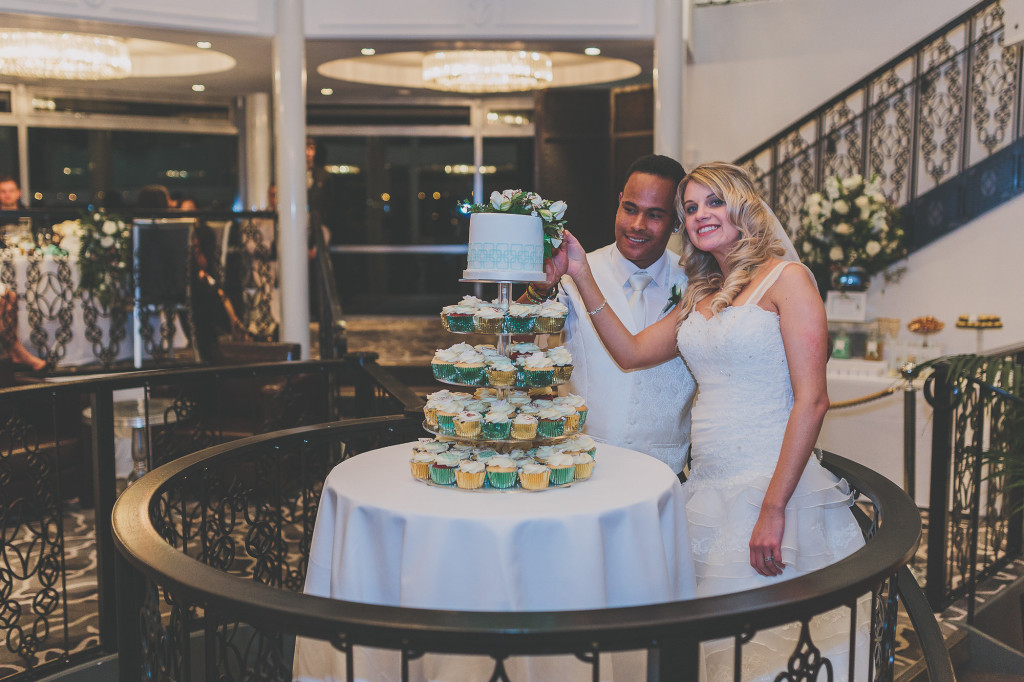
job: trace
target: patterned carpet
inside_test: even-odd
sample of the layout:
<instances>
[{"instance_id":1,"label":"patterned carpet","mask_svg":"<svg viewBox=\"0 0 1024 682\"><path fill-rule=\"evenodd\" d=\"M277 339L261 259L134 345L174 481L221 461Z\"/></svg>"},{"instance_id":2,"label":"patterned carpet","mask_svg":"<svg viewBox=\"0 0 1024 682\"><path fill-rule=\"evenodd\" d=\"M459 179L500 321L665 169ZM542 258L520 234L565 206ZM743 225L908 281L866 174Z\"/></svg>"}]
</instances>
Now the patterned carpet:
<instances>
[{"instance_id":1,"label":"patterned carpet","mask_svg":"<svg viewBox=\"0 0 1024 682\"><path fill-rule=\"evenodd\" d=\"M66 549L66 571L67 617L65 622L62 608L58 607L47 625L34 615L32 600L38 585L21 582L20 589L11 596L21 605L21 617L12 619L12 612L0 615L0 625L5 630L17 620L23 634L8 637L5 647L0 647L0 680L27 670L26 660L18 651L20 645L36 666L55 659L65 651L72 654L98 645L97 595L95 586L96 562L92 512L72 505L65 515L64 532ZM905 612L901 608L898 625L896 661L896 680L910 680L923 668L916 635ZM979 601L983 602L997 597L1004 589L1024 575L1024 561L1018 560L985 584L979 592ZM940 627L949 645L962 638L955 624L965 622L966 610L963 604L955 604L940 616ZM924 551L926 544L923 540L911 568L922 582L925 562ZM9 545L7 565L12 567L13 550L25 551L31 540L28 536L15 539ZM33 637L39 639L38 651L30 652Z\"/></svg>"}]
</instances>

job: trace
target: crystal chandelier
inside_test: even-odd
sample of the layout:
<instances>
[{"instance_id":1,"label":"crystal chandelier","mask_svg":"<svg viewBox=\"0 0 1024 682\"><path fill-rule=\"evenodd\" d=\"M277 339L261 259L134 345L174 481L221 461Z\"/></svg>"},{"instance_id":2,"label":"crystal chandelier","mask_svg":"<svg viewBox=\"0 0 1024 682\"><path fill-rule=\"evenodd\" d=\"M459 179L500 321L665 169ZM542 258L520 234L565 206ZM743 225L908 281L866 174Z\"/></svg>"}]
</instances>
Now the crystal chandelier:
<instances>
[{"instance_id":1,"label":"crystal chandelier","mask_svg":"<svg viewBox=\"0 0 1024 682\"><path fill-rule=\"evenodd\" d=\"M106 80L124 78L131 74L131 64L127 40L110 36L50 31L30 31L14 29L0 29L0 74L26 79Z\"/></svg>"},{"instance_id":2,"label":"crystal chandelier","mask_svg":"<svg viewBox=\"0 0 1024 682\"><path fill-rule=\"evenodd\" d=\"M525 51L475 50L456 50L428 54L423 57L422 78L427 87L441 90L472 93L524 91L546 87L553 79L551 57L545 53Z\"/></svg>"}]
</instances>

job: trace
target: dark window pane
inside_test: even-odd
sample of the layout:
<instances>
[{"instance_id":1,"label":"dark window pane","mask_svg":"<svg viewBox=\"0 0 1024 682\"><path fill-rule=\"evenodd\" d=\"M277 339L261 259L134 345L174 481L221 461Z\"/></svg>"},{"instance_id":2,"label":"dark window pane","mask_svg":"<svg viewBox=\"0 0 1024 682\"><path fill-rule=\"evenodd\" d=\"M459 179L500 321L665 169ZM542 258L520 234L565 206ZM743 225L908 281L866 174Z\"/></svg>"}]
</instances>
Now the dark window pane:
<instances>
[{"instance_id":1,"label":"dark window pane","mask_svg":"<svg viewBox=\"0 0 1024 682\"><path fill-rule=\"evenodd\" d=\"M483 164L487 172L483 175L484 200L488 197L492 191L501 191L505 189L516 189L535 190L533 176L533 138L484 138L483 143ZM555 201L557 197L544 197Z\"/></svg>"},{"instance_id":2,"label":"dark window pane","mask_svg":"<svg viewBox=\"0 0 1024 682\"><path fill-rule=\"evenodd\" d=\"M0 175L8 175L18 179L18 174L19 160L17 140L17 131L15 127L0 127Z\"/></svg>"}]
</instances>

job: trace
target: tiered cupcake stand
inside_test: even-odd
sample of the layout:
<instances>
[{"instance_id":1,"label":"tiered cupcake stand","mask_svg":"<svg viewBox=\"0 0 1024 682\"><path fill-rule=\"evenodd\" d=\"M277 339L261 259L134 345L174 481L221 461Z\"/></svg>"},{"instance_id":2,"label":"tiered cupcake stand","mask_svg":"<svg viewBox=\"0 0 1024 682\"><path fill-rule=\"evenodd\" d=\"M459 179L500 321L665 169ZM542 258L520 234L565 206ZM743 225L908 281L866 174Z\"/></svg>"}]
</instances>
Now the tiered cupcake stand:
<instances>
[{"instance_id":1,"label":"tiered cupcake stand","mask_svg":"<svg viewBox=\"0 0 1024 682\"><path fill-rule=\"evenodd\" d=\"M527 448L538 445L546 445L567 439L580 433L579 429L561 436L547 437L537 434L533 439L495 439L482 437L470 438L455 434L441 433L439 428L435 429L424 420L423 427L426 431L442 439L473 445L495 444L513 448ZM484 488L464 489L454 485L443 485L428 479L417 479L426 485L468 492L514 493L519 492L541 492L552 489L569 487L577 483L584 482L589 479L575 480L562 484L551 484L546 488L538 490L523 489L518 483L510 488L495 488L485 481ZM499 285L497 305L506 310L511 302L511 281L477 280L459 280L465 282L480 282ZM499 399L505 400L513 390L528 388L520 386L490 386L447 381L439 379L442 383L474 389L483 387L495 390ZM503 332L496 335L496 348L500 354L510 358L511 337L518 334ZM551 384L527 387L530 388L542 388L558 385L565 382L553 380ZM456 334L467 334L476 332L451 331Z\"/></svg>"}]
</instances>

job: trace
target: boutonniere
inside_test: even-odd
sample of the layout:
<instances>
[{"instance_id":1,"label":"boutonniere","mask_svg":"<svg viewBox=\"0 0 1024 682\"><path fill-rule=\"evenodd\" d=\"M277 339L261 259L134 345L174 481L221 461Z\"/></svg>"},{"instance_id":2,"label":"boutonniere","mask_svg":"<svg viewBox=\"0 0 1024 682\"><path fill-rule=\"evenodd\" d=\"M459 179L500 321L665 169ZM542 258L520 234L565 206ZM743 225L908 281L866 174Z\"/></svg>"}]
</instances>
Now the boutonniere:
<instances>
[{"instance_id":1,"label":"boutonniere","mask_svg":"<svg viewBox=\"0 0 1024 682\"><path fill-rule=\"evenodd\" d=\"M678 284L673 284L671 288L667 303L661 312L663 314L669 311L677 305L681 301L682 291Z\"/></svg>"}]
</instances>

